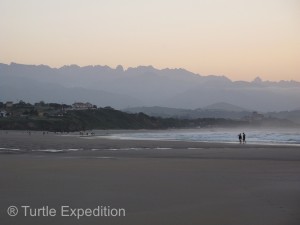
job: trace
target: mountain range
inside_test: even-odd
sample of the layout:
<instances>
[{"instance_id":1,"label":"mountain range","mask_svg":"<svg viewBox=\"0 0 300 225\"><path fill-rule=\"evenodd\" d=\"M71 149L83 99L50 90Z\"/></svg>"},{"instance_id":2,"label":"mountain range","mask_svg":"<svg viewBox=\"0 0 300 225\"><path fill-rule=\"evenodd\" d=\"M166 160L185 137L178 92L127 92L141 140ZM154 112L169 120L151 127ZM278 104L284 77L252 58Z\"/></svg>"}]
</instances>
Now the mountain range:
<instances>
[{"instance_id":1,"label":"mountain range","mask_svg":"<svg viewBox=\"0 0 300 225\"><path fill-rule=\"evenodd\" d=\"M227 103L222 102L220 103L216 103L202 108L194 109L185 109L162 107L155 106L153 107L137 107L129 108L122 110L128 113L143 113L147 115L155 117L168 118L188 119L209 118L220 118L238 120L249 120L246 118L252 118L257 113L250 110L246 109ZM300 125L300 109L295 109L297 110L274 112L269 112L257 115L262 115L264 119L273 118L287 120Z\"/></svg>"},{"instance_id":2,"label":"mountain range","mask_svg":"<svg viewBox=\"0 0 300 225\"><path fill-rule=\"evenodd\" d=\"M232 81L224 76L203 76L188 71L184 69L157 69L151 66L141 66L134 68L129 68L125 70L122 66L118 66L114 69L107 66L88 66L82 67L75 65L69 65L58 68L54 68L44 65L28 65L12 63L10 64L0 64L0 101L17 101L21 100L29 102L36 102L42 100L46 102L59 102L70 104L76 101L90 102L102 107L109 106L119 109L134 107L145 107L156 106L174 108L193 109L202 108L218 102L224 102L235 105L245 109L255 110L264 112L271 111L280 111L296 109L300 107L300 82L294 81L283 81L277 82L263 81L258 77L251 82L243 81Z\"/></svg>"},{"instance_id":3,"label":"mountain range","mask_svg":"<svg viewBox=\"0 0 300 225\"><path fill-rule=\"evenodd\" d=\"M217 103L207 106L203 108L193 109L188 109L172 108L155 106L153 107L137 107L129 108L122 110L128 113L137 113L141 112L153 117L170 118L188 119L209 118L215 118L238 119L242 119L243 117L251 115L252 111L247 110L234 105L222 102L223 103Z\"/></svg>"}]
</instances>

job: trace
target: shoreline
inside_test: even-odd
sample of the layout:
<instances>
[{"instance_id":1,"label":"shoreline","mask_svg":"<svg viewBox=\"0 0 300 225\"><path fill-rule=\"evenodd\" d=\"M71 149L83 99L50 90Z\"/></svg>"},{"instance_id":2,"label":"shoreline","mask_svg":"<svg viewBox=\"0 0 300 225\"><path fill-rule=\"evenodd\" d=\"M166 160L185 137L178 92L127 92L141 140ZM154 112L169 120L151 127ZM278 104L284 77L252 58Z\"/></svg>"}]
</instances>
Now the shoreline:
<instances>
[{"instance_id":1,"label":"shoreline","mask_svg":"<svg viewBox=\"0 0 300 225\"><path fill-rule=\"evenodd\" d=\"M96 225L101 224L163 225L167 224L180 225L184 224L197 225L201 224L212 225L228 224L233 225L249 224L262 225L298 225L300 220L300 147L291 147L275 146L205 143L193 142L113 140L104 138L88 139L69 136L35 134L31 135L16 132L0 136L0 148L4 147L15 149L7 153L0 149L0 179L2 180L0 190L0 203L1 223L6 224L44 225L59 224L71 225L82 224ZM107 205L113 208L126 208L126 216L117 218L81 217L79 221L73 217L27 217L20 215L13 217L7 216L7 208L12 205L19 207L26 205L36 209L45 206L58 210L63 204L75 208L94 208L99 205ZM45 150L67 149L65 152L45 152Z\"/></svg>"},{"instance_id":2,"label":"shoreline","mask_svg":"<svg viewBox=\"0 0 300 225\"><path fill-rule=\"evenodd\" d=\"M300 143L286 143L272 142L274 143L268 142L253 142L239 143L237 140L236 142L232 141L233 142L225 141L204 141L186 140L166 139L137 138L122 138L111 136L104 136L98 135L100 136L94 135L96 136L80 136L80 138L85 138L89 139L100 138L112 140L122 140L127 141L125 140L134 141L153 141L162 142L166 141L173 142L180 142L193 143L214 144L228 144L232 145L236 144L245 145L266 146L271 146L290 147L300 147Z\"/></svg>"},{"instance_id":3,"label":"shoreline","mask_svg":"<svg viewBox=\"0 0 300 225\"><path fill-rule=\"evenodd\" d=\"M65 141L69 144L73 146L72 148L77 149L76 144L69 143L71 139L77 140L78 144L82 143L85 147L84 150L92 149L94 148L97 149L94 145L98 142L109 144L108 145L99 147L106 149L112 142L121 143L125 143L126 146L129 142L136 146L136 143L143 147L142 143L160 143L160 145L165 146L165 145L174 146L170 148L176 148L177 145L182 146L188 145L197 146L201 148L201 146L222 147L241 147L243 148L254 147L258 148L263 147L272 147L276 148L285 147L296 147L294 148L300 147L300 143L270 142L248 141L245 143L240 143L237 141L222 141L186 140L173 139L161 138L155 138L122 136L118 136L118 134L125 135L128 133L152 133L152 130L95 130L95 135L91 135L92 131L88 131L89 135L80 135L79 132L64 133L58 132L57 133L51 132L45 132L45 134L41 131L30 131L30 134L26 131L19 130L9 131L0 130L0 142L1 144L1 139L5 139L12 141L13 138L20 139L25 142L25 145L22 143L19 144L17 148L21 149L25 146L23 150L29 150L26 143L29 141L36 144L37 138L43 138L46 142L50 139L53 141L57 141L64 146L63 142ZM0 153L2 148L9 148L9 146L4 145L0 145ZM165 132L165 130L157 130L153 133L160 132ZM184 131L195 131L195 129L188 129ZM89 148L87 147L89 142L93 148ZM59 148L56 150L64 150L68 148ZM30 146L36 149L36 147L34 144ZM14 150L16 147L12 147Z\"/></svg>"},{"instance_id":4,"label":"shoreline","mask_svg":"<svg viewBox=\"0 0 300 225\"><path fill-rule=\"evenodd\" d=\"M159 149L163 150L167 148L171 150L182 149L201 149L205 148L208 149L215 148L219 149L226 148L240 148L244 149L263 148L292 148L299 149L300 144L260 143L247 142L245 144L237 142L221 142L181 140L171 140L163 139L157 140L153 139L131 138L116 138L110 135L121 131L102 131L105 132L109 132L104 135L87 136L83 136L71 134L57 134L53 133L43 134L42 132L38 132L29 134L27 132L19 131L15 131L5 134L0 134L0 153L3 153L3 150L14 151L17 153L19 151L24 153L29 152L48 150L66 151L67 152L76 151L115 150L142 150Z\"/></svg>"}]
</instances>

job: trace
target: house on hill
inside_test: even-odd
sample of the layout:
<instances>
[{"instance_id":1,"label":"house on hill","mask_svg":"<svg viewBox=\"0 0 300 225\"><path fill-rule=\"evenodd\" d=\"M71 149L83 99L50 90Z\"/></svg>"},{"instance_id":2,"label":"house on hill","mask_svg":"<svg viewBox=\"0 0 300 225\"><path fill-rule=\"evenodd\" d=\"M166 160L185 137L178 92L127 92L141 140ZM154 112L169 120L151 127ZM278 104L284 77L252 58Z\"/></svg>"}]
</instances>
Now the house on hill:
<instances>
[{"instance_id":1,"label":"house on hill","mask_svg":"<svg viewBox=\"0 0 300 225\"><path fill-rule=\"evenodd\" d=\"M8 108L14 107L13 106L13 102L11 101L7 101L5 105L7 109Z\"/></svg>"},{"instance_id":2,"label":"house on hill","mask_svg":"<svg viewBox=\"0 0 300 225\"><path fill-rule=\"evenodd\" d=\"M75 110L82 110L93 109L97 108L95 106L88 102L86 103L78 102L74 102L76 103L72 104L72 109Z\"/></svg>"},{"instance_id":3,"label":"house on hill","mask_svg":"<svg viewBox=\"0 0 300 225\"><path fill-rule=\"evenodd\" d=\"M252 121L260 121L264 119L265 118L263 114L258 113L258 112L255 111L250 115L243 118L251 122Z\"/></svg>"},{"instance_id":4,"label":"house on hill","mask_svg":"<svg viewBox=\"0 0 300 225\"><path fill-rule=\"evenodd\" d=\"M7 117L8 116L8 112L4 110L3 110L1 111L0 112L0 118Z\"/></svg>"}]
</instances>

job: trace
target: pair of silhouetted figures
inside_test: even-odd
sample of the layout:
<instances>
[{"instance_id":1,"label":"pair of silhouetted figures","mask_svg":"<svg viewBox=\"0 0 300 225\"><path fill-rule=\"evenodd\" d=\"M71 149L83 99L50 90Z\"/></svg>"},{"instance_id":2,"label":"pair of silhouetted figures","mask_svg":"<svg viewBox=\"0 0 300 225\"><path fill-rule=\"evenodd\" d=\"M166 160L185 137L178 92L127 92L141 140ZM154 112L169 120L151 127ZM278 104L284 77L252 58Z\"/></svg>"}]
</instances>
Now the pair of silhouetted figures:
<instances>
[{"instance_id":1,"label":"pair of silhouetted figures","mask_svg":"<svg viewBox=\"0 0 300 225\"><path fill-rule=\"evenodd\" d=\"M246 137L245 133L240 133L238 136L240 144L241 143L246 143Z\"/></svg>"}]
</instances>

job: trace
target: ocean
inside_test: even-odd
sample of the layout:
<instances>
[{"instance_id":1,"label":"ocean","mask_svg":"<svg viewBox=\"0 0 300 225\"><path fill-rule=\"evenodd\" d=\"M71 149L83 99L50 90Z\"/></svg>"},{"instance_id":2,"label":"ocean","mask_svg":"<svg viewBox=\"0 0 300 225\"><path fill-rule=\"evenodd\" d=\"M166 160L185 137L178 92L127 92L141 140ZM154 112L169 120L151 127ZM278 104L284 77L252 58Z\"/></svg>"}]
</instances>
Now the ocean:
<instances>
[{"instance_id":1,"label":"ocean","mask_svg":"<svg viewBox=\"0 0 300 225\"><path fill-rule=\"evenodd\" d=\"M244 132L246 135L246 142L249 144L277 144L300 145L300 130L292 129L277 130L265 129L242 129L238 130L226 129L176 129L172 130L164 130L154 131L144 130L112 134L108 135L108 137L113 139L134 140L164 140L187 141L201 142L228 143L239 143L238 134Z\"/></svg>"}]
</instances>

